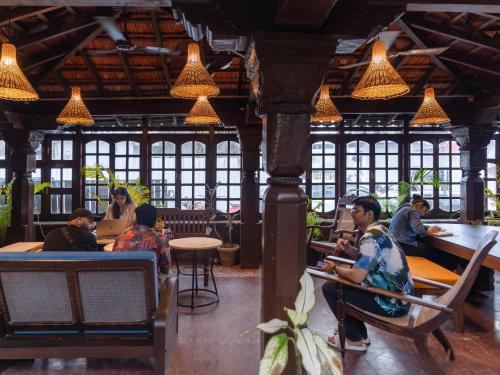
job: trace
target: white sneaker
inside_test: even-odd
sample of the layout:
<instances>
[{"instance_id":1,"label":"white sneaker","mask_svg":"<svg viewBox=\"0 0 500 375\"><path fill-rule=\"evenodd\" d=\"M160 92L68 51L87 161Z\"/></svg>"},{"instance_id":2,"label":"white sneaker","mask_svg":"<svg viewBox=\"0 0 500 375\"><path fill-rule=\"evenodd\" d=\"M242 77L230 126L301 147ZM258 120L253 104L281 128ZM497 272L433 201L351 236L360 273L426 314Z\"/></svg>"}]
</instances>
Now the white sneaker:
<instances>
[{"instance_id":1,"label":"white sneaker","mask_svg":"<svg viewBox=\"0 0 500 375\"><path fill-rule=\"evenodd\" d=\"M362 339L363 343L367 346L369 346L371 343L371 341L369 337ZM334 332L334 335L337 336L339 335L337 328Z\"/></svg>"},{"instance_id":2,"label":"white sneaker","mask_svg":"<svg viewBox=\"0 0 500 375\"><path fill-rule=\"evenodd\" d=\"M352 345L348 339L346 339L345 344L345 350L347 351L362 352L362 353L366 352L367 348L366 344L362 343L361 345ZM331 347L338 350L341 350L340 346L339 342L340 344L339 336L335 335L336 336L329 337L327 341L327 344Z\"/></svg>"}]
</instances>

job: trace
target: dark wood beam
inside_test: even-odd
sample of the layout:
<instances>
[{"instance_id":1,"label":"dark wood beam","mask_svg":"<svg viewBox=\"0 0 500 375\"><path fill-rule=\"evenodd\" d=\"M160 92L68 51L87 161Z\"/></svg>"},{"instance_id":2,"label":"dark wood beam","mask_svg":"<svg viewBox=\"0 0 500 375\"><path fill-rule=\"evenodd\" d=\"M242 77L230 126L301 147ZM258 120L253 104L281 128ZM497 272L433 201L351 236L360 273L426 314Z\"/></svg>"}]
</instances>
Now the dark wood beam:
<instances>
[{"instance_id":1,"label":"dark wood beam","mask_svg":"<svg viewBox=\"0 0 500 375\"><path fill-rule=\"evenodd\" d=\"M500 53L500 44L489 38L481 34L477 33L464 32L459 30L446 28L438 24L433 23L422 20L410 20L410 25L414 28L418 29L435 34L443 36L477 46L488 49L496 53Z\"/></svg>"},{"instance_id":2,"label":"dark wood beam","mask_svg":"<svg viewBox=\"0 0 500 375\"><path fill-rule=\"evenodd\" d=\"M345 94L353 82L358 73L361 69L362 68L361 66L357 66L351 71L345 80L340 91L341 95ZM361 58L358 62L361 62L366 61L371 54L371 45L366 44L365 47L363 54Z\"/></svg>"},{"instance_id":3,"label":"dark wood beam","mask_svg":"<svg viewBox=\"0 0 500 375\"><path fill-rule=\"evenodd\" d=\"M30 17L39 15L59 8L59 6L41 7L20 7L10 10L11 11L6 10L2 11L2 15L0 17L0 26L8 25L9 21L14 22ZM2 5L9 5L2 1Z\"/></svg>"},{"instance_id":4,"label":"dark wood beam","mask_svg":"<svg viewBox=\"0 0 500 375\"><path fill-rule=\"evenodd\" d=\"M242 95L242 89L243 77L246 73L245 66L243 59L240 59L240 66L238 76L238 95Z\"/></svg>"},{"instance_id":5,"label":"dark wood beam","mask_svg":"<svg viewBox=\"0 0 500 375\"><path fill-rule=\"evenodd\" d=\"M410 93L410 95L417 95L422 89L432 75L437 69L438 68L434 65L430 67L429 67L419 80L413 87Z\"/></svg>"},{"instance_id":6,"label":"dark wood beam","mask_svg":"<svg viewBox=\"0 0 500 375\"><path fill-rule=\"evenodd\" d=\"M483 63L480 65L477 64L477 59L471 59L463 56L459 56L455 54L448 54L440 56L441 59L455 63L487 74L496 76L500 78L500 70L498 64L494 64Z\"/></svg>"},{"instance_id":7,"label":"dark wood beam","mask_svg":"<svg viewBox=\"0 0 500 375\"><path fill-rule=\"evenodd\" d=\"M500 17L493 14L483 13L477 12L473 12L476 14L483 17L488 18L489 18L494 21L500 21Z\"/></svg>"},{"instance_id":8,"label":"dark wood beam","mask_svg":"<svg viewBox=\"0 0 500 375\"><path fill-rule=\"evenodd\" d=\"M133 92L134 92L135 96L141 96L141 95L134 77L131 69L130 64L126 55L124 52L120 51L119 53L120 59L127 77L130 83Z\"/></svg>"},{"instance_id":9,"label":"dark wood beam","mask_svg":"<svg viewBox=\"0 0 500 375\"><path fill-rule=\"evenodd\" d=\"M33 35L29 35L21 39L16 42L16 49L21 50L28 47L69 33L83 29L96 24L98 22L92 17L78 20L74 19L63 24L57 25Z\"/></svg>"},{"instance_id":10,"label":"dark wood beam","mask_svg":"<svg viewBox=\"0 0 500 375\"><path fill-rule=\"evenodd\" d=\"M41 83L44 79L48 77L58 70L64 65L66 61L72 57L82 49L89 43L98 35L103 32L103 28L100 26L94 26L91 31L81 37L77 40L75 45L61 58L56 63L46 67L40 72L36 76L33 81L36 87ZM115 13L111 18L117 19L121 13L121 11Z\"/></svg>"},{"instance_id":11,"label":"dark wood beam","mask_svg":"<svg viewBox=\"0 0 500 375\"><path fill-rule=\"evenodd\" d=\"M69 47L65 46L61 46L43 53L44 54L36 55L37 59L32 61L27 61L23 64L21 64L23 71L27 72L39 66L54 60L59 59L65 56L69 52Z\"/></svg>"},{"instance_id":12,"label":"dark wood beam","mask_svg":"<svg viewBox=\"0 0 500 375\"><path fill-rule=\"evenodd\" d=\"M465 16L467 13L468 12L463 12L461 13L460 13L454 17L449 21L450 24L454 23Z\"/></svg>"},{"instance_id":13,"label":"dark wood beam","mask_svg":"<svg viewBox=\"0 0 500 375\"><path fill-rule=\"evenodd\" d=\"M160 30L158 19L155 11L151 11L150 14L153 27L155 35L156 42L159 47L164 47L162 40L161 33L161 28ZM171 79L168 64L167 57L164 55L159 55L158 59L159 59L164 75L168 92L170 91L171 85Z\"/></svg>"},{"instance_id":14,"label":"dark wood beam","mask_svg":"<svg viewBox=\"0 0 500 375\"><path fill-rule=\"evenodd\" d=\"M422 40L408 25L401 17L397 22L400 27L407 36L415 43L418 48L423 49L429 48ZM458 78L437 56L433 55L428 55L435 65L436 65L442 70L446 72L449 75L455 80L461 82Z\"/></svg>"},{"instance_id":15,"label":"dark wood beam","mask_svg":"<svg viewBox=\"0 0 500 375\"><path fill-rule=\"evenodd\" d=\"M232 61L233 57L231 54L224 54L220 53L215 56L215 57L212 62L208 65L207 70L210 74L221 70L222 67L226 65Z\"/></svg>"},{"instance_id":16,"label":"dark wood beam","mask_svg":"<svg viewBox=\"0 0 500 375\"><path fill-rule=\"evenodd\" d=\"M98 6L103 7L138 7L145 8L168 7L172 7L172 0L2 0L2 5L7 6L26 6L30 5L47 6L65 6L88 7L94 7Z\"/></svg>"},{"instance_id":17,"label":"dark wood beam","mask_svg":"<svg viewBox=\"0 0 500 375\"><path fill-rule=\"evenodd\" d=\"M467 12L500 13L500 6L497 0L481 1L470 1L460 0L458 3L457 0L451 0L449 1L416 1L407 4L407 11L414 12L449 12L453 13L462 12Z\"/></svg>"},{"instance_id":18,"label":"dark wood beam","mask_svg":"<svg viewBox=\"0 0 500 375\"><path fill-rule=\"evenodd\" d=\"M313 5L308 1L281 0L277 2L274 24L279 25L298 25L317 28L321 27L332 9L338 0L316 0Z\"/></svg>"},{"instance_id":19,"label":"dark wood beam","mask_svg":"<svg viewBox=\"0 0 500 375\"><path fill-rule=\"evenodd\" d=\"M91 59L86 52L85 49L81 49L83 50L80 50L80 54L90 74L95 82L97 88L101 96L105 96L106 92L105 88L101 79L98 73L95 68L95 66Z\"/></svg>"}]
</instances>

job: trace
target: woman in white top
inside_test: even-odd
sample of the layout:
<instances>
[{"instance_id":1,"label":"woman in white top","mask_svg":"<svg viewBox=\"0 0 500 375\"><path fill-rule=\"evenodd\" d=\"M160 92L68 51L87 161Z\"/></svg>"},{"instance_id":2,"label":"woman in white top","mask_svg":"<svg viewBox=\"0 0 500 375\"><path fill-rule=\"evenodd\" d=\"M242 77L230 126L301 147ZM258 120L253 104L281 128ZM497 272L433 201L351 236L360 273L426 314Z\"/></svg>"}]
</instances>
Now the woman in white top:
<instances>
[{"instance_id":1,"label":"woman in white top","mask_svg":"<svg viewBox=\"0 0 500 375\"><path fill-rule=\"evenodd\" d=\"M125 220L127 228L133 225L136 223L136 216L135 211L136 205L131 198L126 188L124 187L119 187L114 190L113 197L113 203L108 206L106 211L105 220L120 219Z\"/></svg>"}]
</instances>

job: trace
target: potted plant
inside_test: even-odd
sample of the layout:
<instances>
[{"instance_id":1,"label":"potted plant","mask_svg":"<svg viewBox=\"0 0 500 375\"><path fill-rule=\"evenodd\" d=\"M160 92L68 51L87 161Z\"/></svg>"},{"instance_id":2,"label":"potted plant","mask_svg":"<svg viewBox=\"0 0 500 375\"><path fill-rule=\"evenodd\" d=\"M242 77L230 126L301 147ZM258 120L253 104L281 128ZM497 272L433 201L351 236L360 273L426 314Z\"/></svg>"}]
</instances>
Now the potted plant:
<instances>
[{"instance_id":1,"label":"potted plant","mask_svg":"<svg viewBox=\"0 0 500 375\"><path fill-rule=\"evenodd\" d=\"M233 242L232 235L232 231L234 227L234 221L236 217L240 214L240 207L232 207L226 212L220 212L226 221L226 226L228 234L228 242L225 242L220 246L218 248L220 259L222 265L228 267L236 265L236 259L237 253L240 247L239 245Z\"/></svg>"}]
</instances>

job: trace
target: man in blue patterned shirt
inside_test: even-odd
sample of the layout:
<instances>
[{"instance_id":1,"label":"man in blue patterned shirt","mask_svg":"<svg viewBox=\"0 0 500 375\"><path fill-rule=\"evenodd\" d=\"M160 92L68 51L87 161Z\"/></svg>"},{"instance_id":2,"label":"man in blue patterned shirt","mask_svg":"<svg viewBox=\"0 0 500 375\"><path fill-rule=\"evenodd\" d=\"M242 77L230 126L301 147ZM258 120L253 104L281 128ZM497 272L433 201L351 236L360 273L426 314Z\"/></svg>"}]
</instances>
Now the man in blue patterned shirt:
<instances>
[{"instance_id":1,"label":"man in blue patterned shirt","mask_svg":"<svg viewBox=\"0 0 500 375\"><path fill-rule=\"evenodd\" d=\"M388 230L377 222L379 218L381 210L380 204L372 197L359 197L354 201L351 212L354 222L364 234L361 238L356 262L351 269L347 268L337 267L335 263L326 260L324 270L326 271L335 272L340 276L352 282L372 287L381 288L395 292L409 294L413 294L413 282L404 253ZM370 293L355 288L343 287L345 302L364 310L383 316L398 317L406 315L409 310L409 306L406 302ZM364 352L369 341L365 324L361 321L350 316L345 316L346 336L346 349ZM337 290L336 284L326 282L323 286L323 293L332 311L336 314ZM336 346L339 340L334 336L328 339L330 346ZM346 246L345 242L340 242L337 246Z\"/></svg>"}]
</instances>

